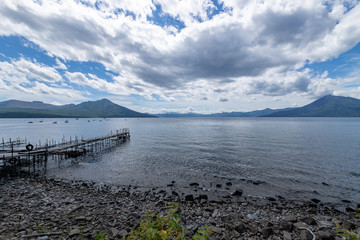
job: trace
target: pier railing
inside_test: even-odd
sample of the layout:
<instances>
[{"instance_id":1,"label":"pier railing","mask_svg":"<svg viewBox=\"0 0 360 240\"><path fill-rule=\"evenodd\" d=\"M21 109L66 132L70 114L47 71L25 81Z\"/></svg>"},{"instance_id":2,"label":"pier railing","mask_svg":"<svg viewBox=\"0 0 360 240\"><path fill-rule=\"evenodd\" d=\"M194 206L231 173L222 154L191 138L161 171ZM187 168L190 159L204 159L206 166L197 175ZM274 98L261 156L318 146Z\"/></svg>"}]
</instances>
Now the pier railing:
<instances>
[{"instance_id":1,"label":"pier railing","mask_svg":"<svg viewBox=\"0 0 360 240\"><path fill-rule=\"evenodd\" d=\"M49 158L55 160L60 160L68 158L75 158L90 153L99 152L106 149L126 141L130 138L130 131L128 128L124 128L110 133L108 135L86 139L81 138L80 140L76 137L67 141L63 141L59 143L52 141L45 141L45 144L34 145L23 140L18 139L15 141L5 141L4 139L0 145L0 169L15 168L22 168L25 166L33 167L35 171L36 164L41 166L46 165Z\"/></svg>"}]
</instances>

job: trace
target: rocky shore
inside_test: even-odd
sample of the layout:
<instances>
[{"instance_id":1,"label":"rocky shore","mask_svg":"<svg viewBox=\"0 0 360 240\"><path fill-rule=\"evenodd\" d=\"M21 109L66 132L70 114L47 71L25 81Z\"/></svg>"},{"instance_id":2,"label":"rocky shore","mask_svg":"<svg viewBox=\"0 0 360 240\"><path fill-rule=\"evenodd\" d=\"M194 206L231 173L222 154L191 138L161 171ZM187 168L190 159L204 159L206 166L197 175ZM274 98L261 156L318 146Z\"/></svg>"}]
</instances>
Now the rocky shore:
<instances>
[{"instance_id":1,"label":"rocky shore","mask_svg":"<svg viewBox=\"0 0 360 240\"><path fill-rule=\"evenodd\" d=\"M213 232L210 239L342 239L341 234L336 232L337 226L341 225L343 229L360 229L360 219L355 217L355 207L352 203L340 209L330 204L325 204L315 198L310 201L288 200L282 197L269 197L265 198L244 196L240 189L234 190L230 195L213 198L208 194L195 190L200 187L198 183L190 183L193 193L184 193L178 190L174 181L163 189L157 188L139 191L137 186L119 187L108 186L91 182L50 179L38 176L25 176L0 182L0 239L95 239L102 234L108 239L120 239L139 224L146 209L152 209L155 213L164 212L171 204L179 203L179 213L182 217L181 225L185 227L190 237L202 226L213 226Z\"/></svg>"}]
</instances>

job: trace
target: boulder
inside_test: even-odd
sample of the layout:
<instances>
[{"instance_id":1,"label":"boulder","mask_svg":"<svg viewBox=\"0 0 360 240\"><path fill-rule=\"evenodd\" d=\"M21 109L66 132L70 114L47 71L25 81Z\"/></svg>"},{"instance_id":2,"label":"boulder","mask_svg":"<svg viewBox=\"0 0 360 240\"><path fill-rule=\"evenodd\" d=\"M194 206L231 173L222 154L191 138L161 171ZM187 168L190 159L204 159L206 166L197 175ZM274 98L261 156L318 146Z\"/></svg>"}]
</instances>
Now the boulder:
<instances>
[{"instance_id":1,"label":"boulder","mask_svg":"<svg viewBox=\"0 0 360 240\"><path fill-rule=\"evenodd\" d=\"M261 230L262 235L266 238L269 238L273 233L273 229L269 227L265 228Z\"/></svg>"},{"instance_id":2,"label":"boulder","mask_svg":"<svg viewBox=\"0 0 360 240\"><path fill-rule=\"evenodd\" d=\"M242 190L238 189L237 190L236 189L234 193L232 193L232 196L239 196L237 197L242 196L243 192Z\"/></svg>"},{"instance_id":3,"label":"boulder","mask_svg":"<svg viewBox=\"0 0 360 240\"><path fill-rule=\"evenodd\" d=\"M313 236L311 232L307 230L302 230L300 234L300 236L301 240L312 240L313 238Z\"/></svg>"}]
</instances>

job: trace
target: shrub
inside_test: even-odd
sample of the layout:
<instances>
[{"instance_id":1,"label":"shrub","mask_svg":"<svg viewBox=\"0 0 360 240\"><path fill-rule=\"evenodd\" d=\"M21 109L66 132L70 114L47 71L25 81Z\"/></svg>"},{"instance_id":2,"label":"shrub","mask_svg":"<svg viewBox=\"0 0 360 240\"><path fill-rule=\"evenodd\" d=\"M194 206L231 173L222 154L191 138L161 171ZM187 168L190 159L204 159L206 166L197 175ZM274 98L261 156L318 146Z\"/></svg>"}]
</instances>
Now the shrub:
<instances>
[{"instance_id":1,"label":"shrub","mask_svg":"<svg viewBox=\"0 0 360 240\"><path fill-rule=\"evenodd\" d=\"M350 230L342 228L339 224L338 226L338 230L337 228L336 232L341 233L344 238L348 240L360 240L360 229L356 230L358 231L352 230ZM360 208L356 207L355 208L358 213L354 216L357 218L360 218Z\"/></svg>"},{"instance_id":2,"label":"shrub","mask_svg":"<svg viewBox=\"0 0 360 240\"><path fill-rule=\"evenodd\" d=\"M181 217L176 213L179 207L176 203L175 205L169 207L164 216L159 214L155 215L152 210L147 210L143 217L145 218L140 222L138 227L130 232L128 235L123 237L123 240L136 240L140 239L149 240L166 240L170 239L179 240L185 239L186 230L179 224ZM211 227L204 227L198 231L192 238L198 240L207 240L210 235L211 235L212 229Z\"/></svg>"}]
</instances>

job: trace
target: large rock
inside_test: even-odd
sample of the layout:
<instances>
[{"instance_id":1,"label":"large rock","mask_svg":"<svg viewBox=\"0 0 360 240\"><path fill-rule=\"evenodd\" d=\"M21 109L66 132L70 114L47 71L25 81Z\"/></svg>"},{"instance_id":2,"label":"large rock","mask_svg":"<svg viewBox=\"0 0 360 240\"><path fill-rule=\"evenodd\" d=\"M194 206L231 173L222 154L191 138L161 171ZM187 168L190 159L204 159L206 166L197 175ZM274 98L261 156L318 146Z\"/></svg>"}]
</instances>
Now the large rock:
<instances>
[{"instance_id":1,"label":"large rock","mask_svg":"<svg viewBox=\"0 0 360 240\"><path fill-rule=\"evenodd\" d=\"M316 225L316 222L314 218L310 217L305 217L307 218L303 218L302 221L309 225Z\"/></svg>"},{"instance_id":2,"label":"large rock","mask_svg":"<svg viewBox=\"0 0 360 240\"><path fill-rule=\"evenodd\" d=\"M283 234L283 239L286 240L292 240L293 239L291 233L286 231L284 231Z\"/></svg>"},{"instance_id":3,"label":"large rock","mask_svg":"<svg viewBox=\"0 0 360 240\"><path fill-rule=\"evenodd\" d=\"M280 224L281 228L288 231L292 231L293 227L293 223L287 220L283 219Z\"/></svg>"},{"instance_id":4,"label":"large rock","mask_svg":"<svg viewBox=\"0 0 360 240\"><path fill-rule=\"evenodd\" d=\"M199 183L195 182L191 183L189 185L194 187L197 186L195 187L199 186Z\"/></svg>"},{"instance_id":5,"label":"large rock","mask_svg":"<svg viewBox=\"0 0 360 240\"><path fill-rule=\"evenodd\" d=\"M331 232L327 231L319 231L317 236L319 240L333 240L335 239Z\"/></svg>"},{"instance_id":6,"label":"large rock","mask_svg":"<svg viewBox=\"0 0 360 240\"><path fill-rule=\"evenodd\" d=\"M112 234L112 237L117 237L119 233L119 230L115 228L111 228L110 230Z\"/></svg>"},{"instance_id":7,"label":"large rock","mask_svg":"<svg viewBox=\"0 0 360 240\"><path fill-rule=\"evenodd\" d=\"M348 230L352 230L355 229L355 225L352 223L348 221L346 221L341 225L342 227L343 228Z\"/></svg>"},{"instance_id":8,"label":"large rock","mask_svg":"<svg viewBox=\"0 0 360 240\"><path fill-rule=\"evenodd\" d=\"M297 222L297 218L295 216L291 215L290 216L286 216L284 220L286 220L293 223Z\"/></svg>"},{"instance_id":9,"label":"large rock","mask_svg":"<svg viewBox=\"0 0 360 240\"><path fill-rule=\"evenodd\" d=\"M307 230L302 230L300 234L300 236L301 240L312 240L313 238L313 236L311 232Z\"/></svg>"},{"instance_id":10,"label":"large rock","mask_svg":"<svg viewBox=\"0 0 360 240\"><path fill-rule=\"evenodd\" d=\"M245 225L246 224L241 223L243 222L239 222L234 225L234 229L239 233L243 233L247 231L247 229Z\"/></svg>"},{"instance_id":11,"label":"large rock","mask_svg":"<svg viewBox=\"0 0 360 240\"><path fill-rule=\"evenodd\" d=\"M70 237L77 235L81 234L80 233L80 230L77 228L73 229L72 229L69 234Z\"/></svg>"},{"instance_id":12,"label":"large rock","mask_svg":"<svg viewBox=\"0 0 360 240\"><path fill-rule=\"evenodd\" d=\"M238 197L242 196L243 192L242 190L239 189L235 190L232 194L232 196L238 196Z\"/></svg>"},{"instance_id":13,"label":"large rock","mask_svg":"<svg viewBox=\"0 0 360 240\"><path fill-rule=\"evenodd\" d=\"M262 235L266 238L269 238L273 233L273 229L269 227L265 228L261 230Z\"/></svg>"},{"instance_id":14,"label":"large rock","mask_svg":"<svg viewBox=\"0 0 360 240\"><path fill-rule=\"evenodd\" d=\"M318 221L318 225L320 229L323 228L332 228L334 226L333 222L329 221L327 221L321 220L323 221Z\"/></svg>"},{"instance_id":15,"label":"large rock","mask_svg":"<svg viewBox=\"0 0 360 240\"><path fill-rule=\"evenodd\" d=\"M193 201L194 199L193 195L190 194L185 196L185 201Z\"/></svg>"}]
</instances>

